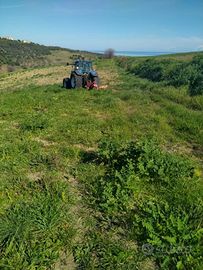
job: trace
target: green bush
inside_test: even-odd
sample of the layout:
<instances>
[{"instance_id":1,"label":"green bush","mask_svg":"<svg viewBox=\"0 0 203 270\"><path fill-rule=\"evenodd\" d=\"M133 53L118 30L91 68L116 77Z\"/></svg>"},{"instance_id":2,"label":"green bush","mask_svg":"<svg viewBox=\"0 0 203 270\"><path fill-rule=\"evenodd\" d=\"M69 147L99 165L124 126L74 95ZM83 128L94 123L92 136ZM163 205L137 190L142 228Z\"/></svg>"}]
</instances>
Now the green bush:
<instances>
[{"instance_id":1,"label":"green bush","mask_svg":"<svg viewBox=\"0 0 203 270\"><path fill-rule=\"evenodd\" d=\"M147 243L153 246L155 251L164 248L171 248L171 252L155 252L151 255L159 269L202 269L201 257L203 252L203 222L202 218L203 212L203 204L201 198L203 192L202 187L199 183L199 175L202 174L187 161L165 152L152 141L138 142L130 142L124 147L117 143L105 139L100 142L98 154L106 169L105 175L93 183L93 187L92 194L96 203L101 211L113 222L118 222L121 227L121 220L128 233L128 235L141 246ZM179 251L180 247L187 248L187 252Z\"/></svg>"},{"instance_id":2,"label":"green bush","mask_svg":"<svg viewBox=\"0 0 203 270\"><path fill-rule=\"evenodd\" d=\"M191 78L189 85L189 92L190 96L203 95L203 73L202 73L198 70L197 69L194 73L194 74Z\"/></svg>"},{"instance_id":3,"label":"green bush","mask_svg":"<svg viewBox=\"0 0 203 270\"><path fill-rule=\"evenodd\" d=\"M167 59L159 60L152 58L136 63L137 60L132 60L135 58L130 58L118 57L116 60L118 65L124 68L128 71L142 78L145 78L154 82L158 82L165 81L168 85L172 85L178 87L185 85L189 86L189 93L191 96L198 95L203 95L203 55L199 55L194 57L191 61L185 62L172 59Z\"/></svg>"}]
</instances>

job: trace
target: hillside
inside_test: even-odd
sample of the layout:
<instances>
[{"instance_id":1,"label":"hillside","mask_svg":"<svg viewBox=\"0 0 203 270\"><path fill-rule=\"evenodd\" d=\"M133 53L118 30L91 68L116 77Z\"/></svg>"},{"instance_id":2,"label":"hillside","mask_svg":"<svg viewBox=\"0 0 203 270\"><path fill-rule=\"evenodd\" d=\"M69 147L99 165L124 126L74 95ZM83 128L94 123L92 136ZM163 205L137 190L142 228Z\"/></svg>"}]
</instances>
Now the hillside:
<instances>
[{"instance_id":1,"label":"hillside","mask_svg":"<svg viewBox=\"0 0 203 270\"><path fill-rule=\"evenodd\" d=\"M164 80L153 81L153 71L147 79L140 71L150 67L145 64L146 59L124 58L111 59L95 59L94 65L101 79L101 84L108 84L107 89L63 89L62 84L63 78L69 76L72 67L62 65L18 71L0 75L0 195L0 269L36 269L77 270L83 269L154 270L159 269L172 270L189 269L202 270L203 238L203 184L203 123L202 119L203 103L203 95L190 96L189 84L175 86ZM174 62L154 62L150 60L152 64L150 71L155 67L161 72L169 71ZM187 63L188 70L200 71Z\"/></svg>"},{"instance_id":2,"label":"hillside","mask_svg":"<svg viewBox=\"0 0 203 270\"><path fill-rule=\"evenodd\" d=\"M64 64L71 60L84 59L90 60L95 59L99 57L101 58L101 54L96 54L88 52L68 49L57 47L40 45L32 42L28 43L18 40L11 40L3 38L0 38L0 74L14 71L23 69L34 68L42 66L59 65Z\"/></svg>"}]
</instances>

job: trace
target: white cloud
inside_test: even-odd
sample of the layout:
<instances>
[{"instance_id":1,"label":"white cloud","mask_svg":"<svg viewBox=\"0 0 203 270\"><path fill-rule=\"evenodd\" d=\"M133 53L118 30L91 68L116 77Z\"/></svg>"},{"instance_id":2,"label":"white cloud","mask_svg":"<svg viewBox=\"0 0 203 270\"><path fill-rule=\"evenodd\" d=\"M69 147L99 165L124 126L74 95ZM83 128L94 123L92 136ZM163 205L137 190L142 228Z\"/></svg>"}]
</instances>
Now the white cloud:
<instances>
[{"instance_id":1,"label":"white cloud","mask_svg":"<svg viewBox=\"0 0 203 270\"><path fill-rule=\"evenodd\" d=\"M145 38L138 38L140 37L128 39L116 40L116 43L113 39L111 47L115 46L114 47L114 49L119 50L140 51L152 51L157 52L155 51L164 52L185 52L194 51L201 50L203 49L202 45L198 45L203 43L203 39L196 37L187 37L189 38L175 37L166 38L156 37L158 38L153 37L149 38L148 36Z\"/></svg>"},{"instance_id":2,"label":"white cloud","mask_svg":"<svg viewBox=\"0 0 203 270\"><path fill-rule=\"evenodd\" d=\"M203 45L199 45L196 49L198 51L199 51L203 50Z\"/></svg>"}]
</instances>

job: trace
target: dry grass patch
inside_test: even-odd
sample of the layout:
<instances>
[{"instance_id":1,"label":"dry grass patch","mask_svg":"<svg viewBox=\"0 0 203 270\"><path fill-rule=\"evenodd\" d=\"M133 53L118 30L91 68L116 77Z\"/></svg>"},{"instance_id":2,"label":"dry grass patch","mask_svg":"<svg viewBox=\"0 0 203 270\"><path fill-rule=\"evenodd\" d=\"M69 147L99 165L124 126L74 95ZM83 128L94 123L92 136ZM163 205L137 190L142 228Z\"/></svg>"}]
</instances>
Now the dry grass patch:
<instances>
[{"instance_id":1,"label":"dry grass patch","mask_svg":"<svg viewBox=\"0 0 203 270\"><path fill-rule=\"evenodd\" d=\"M110 68L100 69L98 67L97 71L99 75L100 79L100 84L103 85L103 84L116 85L118 84L117 77L118 79L118 73L114 71L113 72Z\"/></svg>"},{"instance_id":2,"label":"dry grass patch","mask_svg":"<svg viewBox=\"0 0 203 270\"><path fill-rule=\"evenodd\" d=\"M41 137L36 137L32 139L39 142L40 142L44 144L44 146L57 145L57 143L53 142L49 142L40 138Z\"/></svg>"},{"instance_id":3,"label":"dry grass patch","mask_svg":"<svg viewBox=\"0 0 203 270\"><path fill-rule=\"evenodd\" d=\"M72 146L83 149L88 152L89 151L94 151L98 150L94 147L88 147L82 144L76 144Z\"/></svg>"},{"instance_id":4,"label":"dry grass patch","mask_svg":"<svg viewBox=\"0 0 203 270\"><path fill-rule=\"evenodd\" d=\"M42 172L32 172L34 173L30 173L26 176L32 181L37 181L42 177L44 173Z\"/></svg>"},{"instance_id":5,"label":"dry grass patch","mask_svg":"<svg viewBox=\"0 0 203 270\"><path fill-rule=\"evenodd\" d=\"M40 85L38 86L45 85L62 84L63 78L65 78L70 77L71 71L74 67L59 66L61 67L51 67L39 69L25 71L11 74L1 79L1 91L14 90L20 89L26 86L26 87L30 85ZM117 83L116 78L117 80L118 74L114 72L102 69L98 69L101 85L106 84L112 85L116 85Z\"/></svg>"},{"instance_id":6,"label":"dry grass patch","mask_svg":"<svg viewBox=\"0 0 203 270\"><path fill-rule=\"evenodd\" d=\"M78 265L74 262L74 258L72 254L68 252L61 252L60 255L60 261L55 264L54 265L54 269L57 270L73 270L78 269L77 266Z\"/></svg>"},{"instance_id":7,"label":"dry grass patch","mask_svg":"<svg viewBox=\"0 0 203 270\"><path fill-rule=\"evenodd\" d=\"M27 70L22 72L17 72L8 74L8 76L2 77L0 80L0 91L16 90L24 88L30 85L35 85L39 86L46 85L61 84L62 87L63 78L69 78L72 70L73 70L73 66L67 66L52 66L45 68L39 68L31 70ZM121 83L121 82L117 80L118 76L117 72L113 71L109 68L97 68L97 72L99 73L100 81L100 85L117 85ZM94 62L93 67L94 69Z\"/></svg>"},{"instance_id":8,"label":"dry grass patch","mask_svg":"<svg viewBox=\"0 0 203 270\"><path fill-rule=\"evenodd\" d=\"M14 73L2 78L1 79L1 91L14 90L20 89L26 87L30 85L51 85L61 83L62 86L62 84L63 78L71 76L70 75L70 74L72 67L61 66L59 67L52 67L37 69L20 72Z\"/></svg>"}]
</instances>

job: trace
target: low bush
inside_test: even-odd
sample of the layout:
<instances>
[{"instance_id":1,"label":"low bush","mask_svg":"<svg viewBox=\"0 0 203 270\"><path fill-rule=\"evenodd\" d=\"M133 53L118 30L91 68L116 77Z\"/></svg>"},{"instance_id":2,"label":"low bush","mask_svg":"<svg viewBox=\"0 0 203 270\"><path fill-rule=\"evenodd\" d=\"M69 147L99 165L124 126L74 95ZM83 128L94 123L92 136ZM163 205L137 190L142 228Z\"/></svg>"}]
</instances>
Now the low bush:
<instances>
[{"instance_id":1,"label":"low bush","mask_svg":"<svg viewBox=\"0 0 203 270\"><path fill-rule=\"evenodd\" d=\"M121 144L104 139L100 142L98 156L105 169L105 175L90 185L90 191L98 208L111 223L116 224L126 230L126 233L130 239L136 241L139 247L143 247L143 252L146 256L151 255L151 259L155 261L158 269L202 269L201 257L203 252L203 222L202 218L203 210L203 204L201 198L203 192L202 187L199 183L201 172L194 168L190 162L179 158L162 150L154 141L134 142L130 142L123 148ZM144 249L146 246L154 251L150 253Z\"/></svg>"},{"instance_id":2,"label":"low bush","mask_svg":"<svg viewBox=\"0 0 203 270\"><path fill-rule=\"evenodd\" d=\"M203 55L196 55L192 60L187 62L185 61L181 61L172 59L168 59L158 60L154 58L151 58L137 63L137 59L133 61L134 58L118 57L116 60L118 65L124 68L131 73L135 74L142 78L146 78L154 82L158 82L165 81L167 85L172 85L176 87L187 85L189 88L189 94L192 96L199 95L203 95L203 67L202 69L203 63Z\"/></svg>"}]
</instances>

